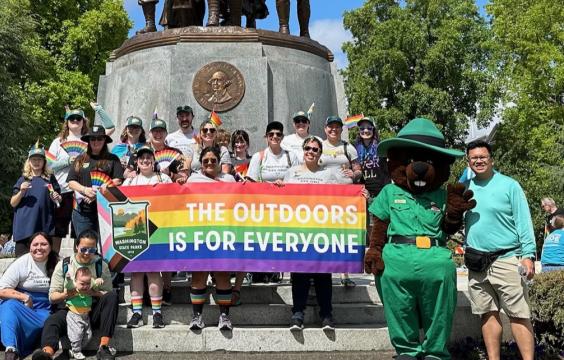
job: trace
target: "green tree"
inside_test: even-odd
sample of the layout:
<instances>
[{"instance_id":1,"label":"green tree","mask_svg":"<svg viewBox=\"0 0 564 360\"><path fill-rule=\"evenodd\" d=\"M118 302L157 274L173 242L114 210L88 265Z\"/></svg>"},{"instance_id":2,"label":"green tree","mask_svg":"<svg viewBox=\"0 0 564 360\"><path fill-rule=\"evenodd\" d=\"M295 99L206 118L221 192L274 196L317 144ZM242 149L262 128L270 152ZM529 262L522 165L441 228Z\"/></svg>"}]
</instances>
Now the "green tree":
<instances>
[{"instance_id":1,"label":"green tree","mask_svg":"<svg viewBox=\"0 0 564 360\"><path fill-rule=\"evenodd\" d=\"M6 160L3 164L6 170L0 184L0 232L8 232L11 225L10 218L12 211L8 204L11 188L20 174L28 147L39 138L48 145L58 132L66 104L87 108L89 102L95 98L99 76L103 73L111 51L119 46L126 39L131 23L120 0L45 0L41 1L19 0L2 0L0 4L0 106L2 110L3 138L0 149Z\"/></svg>"},{"instance_id":2,"label":"green tree","mask_svg":"<svg viewBox=\"0 0 564 360\"><path fill-rule=\"evenodd\" d=\"M376 118L381 128L396 132L412 118L423 116L433 119L441 128L449 145L460 144L464 137L469 119L475 119L484 124L491 118L495 108L495 89L491 84L492 75L487 69L488 52L485 46L490 33L473 0L409 0L402 2L391 0L368 0L361 8L345 13L344 26L353 34L353 40L342 46L349 60L349 67L343 72L350 113L362 113Z\"/></svg>"},{"instance_id":3,"label":"green tree","mask_svg":"<svg viewBox=\"0 0 564 360\"><path fill-rule=\"evenodd\" d=\"M541 245L543 216L540 206L540 199L545 196L551 196L562 206L564 201L564 9L561 3L547 0L530 1L524 0L493 0L486 8L492 19L492 34L491 46L493 50L492 65L498 70L497 77L503 91L502 103L506 105L502 115L502 121L495 137L495 147L496 165L505 173L517 179L525 190L533 215L535 228L538 235L536 244Z\"/></svg>"}]
</instances>

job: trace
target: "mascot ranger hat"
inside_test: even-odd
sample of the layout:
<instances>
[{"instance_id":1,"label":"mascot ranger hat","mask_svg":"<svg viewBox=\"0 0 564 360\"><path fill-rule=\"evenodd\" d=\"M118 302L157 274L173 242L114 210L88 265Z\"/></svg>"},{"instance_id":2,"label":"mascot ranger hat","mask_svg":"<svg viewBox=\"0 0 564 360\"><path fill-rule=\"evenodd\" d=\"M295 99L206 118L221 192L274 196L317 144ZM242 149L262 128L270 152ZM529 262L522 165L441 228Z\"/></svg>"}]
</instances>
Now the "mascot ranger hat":
<instances>
[{"instance_id":1,"label":"mascot ranger hat","mask_svg":"<svg viewBox=\"0 0 564 360\"><path fill-rule=\"evenodd\" d=\"M445 146L445 142L443 134L438 130L436 126L432 121L425 118L416 118L412 120L398 132L397 137L384 140L378 145L378 156L387 156L388 149L395 147L408 147L429 149L451 157L463 157L464 153L458 150L448 149Z\"/></svg>"}]
</instances>

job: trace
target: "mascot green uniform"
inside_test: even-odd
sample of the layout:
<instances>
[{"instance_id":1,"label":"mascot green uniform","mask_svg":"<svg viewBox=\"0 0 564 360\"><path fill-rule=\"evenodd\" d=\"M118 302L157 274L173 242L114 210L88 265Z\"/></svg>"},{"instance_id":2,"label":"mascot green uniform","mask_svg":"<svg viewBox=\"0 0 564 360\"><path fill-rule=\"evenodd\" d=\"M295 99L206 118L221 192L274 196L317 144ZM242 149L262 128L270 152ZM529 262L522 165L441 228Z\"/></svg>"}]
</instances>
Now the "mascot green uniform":
<instances>
[{"instance_id":1,"label":"mascot green uniform","mask_svg":"<svg viewBox=\"0 0 564 360\"><path fill-rule=\"evenodd\" d=\"M451 252L446 246L446 236L460 230L463 212L475 206L471 191L465 191L462 185L449 185L445 190L443 184L449 179L450 167L456 158L464 156L463 152L446 148L443 135L429 119L418 118L411 121L393 138L382 141L378 148L378 155L388 157L388 169L393 183L385 186L368 209L374 217L374 224L370 236L370 245L365 257L365 272L375 274L379 292L383 303L391 341L398 354L397 359L451 359L446 345L450 335L457 297L456 272ZM420 329L424 330L424 339L420 341Z\"/></svg>"}]
</instances>

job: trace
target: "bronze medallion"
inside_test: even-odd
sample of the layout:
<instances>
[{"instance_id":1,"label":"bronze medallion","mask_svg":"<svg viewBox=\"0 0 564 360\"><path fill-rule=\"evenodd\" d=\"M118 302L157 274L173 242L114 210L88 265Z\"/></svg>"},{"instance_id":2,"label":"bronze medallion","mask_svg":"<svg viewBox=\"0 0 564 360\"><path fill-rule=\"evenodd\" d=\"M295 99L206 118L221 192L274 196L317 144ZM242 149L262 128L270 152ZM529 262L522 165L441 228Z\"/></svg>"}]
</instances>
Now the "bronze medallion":
<instances>
[{"instance_id":1,"label":"bronze medallion","mask_svg":"<svg viewBox=\"0 0 564 360\"><path fill-rule=\"evenodd\" d=\"M221 112L229 110L237 106L244 96L245 90L245 83L242 73L234 66L225 62L213 62L204 66L195 74L192 88L194 96L198 103L204 108L209 111L215 110L217 112Z\"/></svg>"}]
</instances>

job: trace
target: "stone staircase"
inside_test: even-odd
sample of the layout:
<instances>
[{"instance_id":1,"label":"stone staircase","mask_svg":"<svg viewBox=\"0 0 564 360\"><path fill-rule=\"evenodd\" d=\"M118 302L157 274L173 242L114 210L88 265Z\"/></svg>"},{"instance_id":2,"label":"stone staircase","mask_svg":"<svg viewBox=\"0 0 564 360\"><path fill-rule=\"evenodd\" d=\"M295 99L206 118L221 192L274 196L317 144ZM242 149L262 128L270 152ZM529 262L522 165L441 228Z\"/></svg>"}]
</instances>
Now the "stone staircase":
<instances>
[{"instance_id":1,"label":"stone staircase","mask_svg":"<svg viewBox=\"0 0 564 360\"><path fill-rule=\"evenodd\" d=\"M129 286L127 280L122 293L126 302L120 305L117 328L112 343L121 352L199 352L224 351L253 353L257 352L362 351L378 351L393 350L389 339L382 305L372 281L374 277L365 275L350 275L358 286L347 289L340 284L338 275L333 276L333 313L337 330L329 332L321 330L313 285L310 290L303 332L293 332L289 330L292 302L289 274L285 274L281 284L255 284L243 286L241 292L241 305L231 308L230 314L234 327L233 331L228 332L217 330L219 310L214 300L212 287L203 314L206 327L203 331L194 332L188 329L192 314L189 296L189 279L173 279L173 306L163 306L162 313L167 327L160 329L152 329L152 313L149 307L144 308L144 326L134 329L127 329L126 324L131 315ZM450 341L471 337L480 338L480 318L472 315L465 287L464 277L459 276L458 303ZM72 240L67 238L63 241L61 256L72 255ZM96 336L88 348L95 349L98 342Z\"/></svg>"}]
</instances>

